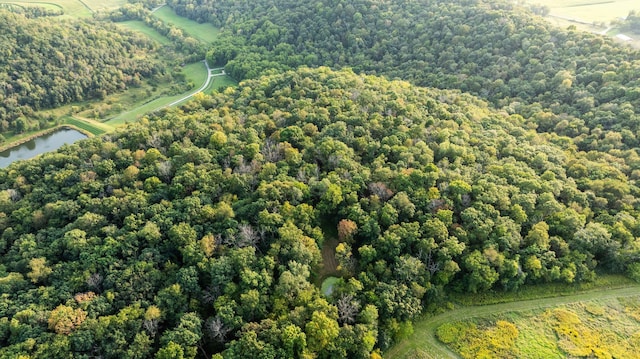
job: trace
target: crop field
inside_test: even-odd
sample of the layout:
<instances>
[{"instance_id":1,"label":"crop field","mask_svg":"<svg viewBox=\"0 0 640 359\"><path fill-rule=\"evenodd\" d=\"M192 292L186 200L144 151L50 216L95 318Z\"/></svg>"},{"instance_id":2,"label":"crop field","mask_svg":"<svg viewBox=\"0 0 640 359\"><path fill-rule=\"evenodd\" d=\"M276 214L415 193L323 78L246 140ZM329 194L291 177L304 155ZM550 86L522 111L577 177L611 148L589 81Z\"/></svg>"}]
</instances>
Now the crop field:
<instances>
[{"instance_id":1,"label":"crop field","mask_svg":"<svg viewBox=\"0 0 640 359\"><path fill-rule=\"evenodd\" d=\"M164 6L154 12L154 16L166 22L174 25L183 30L188 35L206 43L209 43L215 40L218 36L219 30L212 25L213 24L205 23L201 24L197 22L178 15L168 6Z\"/></svg>"},{"instance_id":2,"label":"crop field","mask_svg":"<svg viewBox=\"0 0 640 359\"><path fill-rule=\"evenodd\" d=\"M440 341L445 343L463 358L493 357L534 358L594 357L603 358L637 358L640 352L640 297L623 297L607 300L582 301L546 309L507 313L499 315L443 324L436 329L436 335Z\"/></svg>"},{"instance_id":3,"label":"crop field","mask_svg":"<svg viewBox=\"0 0 640 359\"><path fill-rule=\"evenodd\" d=\"M0 3L4 3L15 4L21 6L39 6L47 8L55 8L63 10L64 14L63 16L82 18L91 17L93 12L103 10L113 9L121 6L127 3L127 0L107 0L103 1L91 0L52 0L48 1L26 0L19 1L0 1Z\"/></svg>"}]
</instances>

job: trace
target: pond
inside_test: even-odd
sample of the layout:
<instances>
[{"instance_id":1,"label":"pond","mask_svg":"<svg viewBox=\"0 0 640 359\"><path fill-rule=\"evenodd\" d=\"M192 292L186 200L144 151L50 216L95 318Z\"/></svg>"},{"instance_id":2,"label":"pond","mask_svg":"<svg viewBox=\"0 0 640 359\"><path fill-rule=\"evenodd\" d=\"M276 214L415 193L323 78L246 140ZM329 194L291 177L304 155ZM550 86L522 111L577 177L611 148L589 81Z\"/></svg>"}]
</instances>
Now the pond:
<instances>
[{"instance_id":1,"label":"pond","mask_svg":"<svg viewBox=\"0 0 640 359\"><path fill-rule=\"evenodd\" d=\"M330 296L333 292L334 287L336 283L341 279L339 278L330 276L326 278L323 282L321 286L321 292L326 296Z\"/></svg>"},{"instance_id":2,"label":"pond","mask_svg":"<svg viewBox=\"0 0 640 359\"><path fill-rule=\"evenodd\" d=\"M81 139L87 138L87 136L79 131L67 128L64 128L42 136L33 139L18 146L0 152L0 168L6 167L13 162L19 160L23 160L31 158L43 153L56 150L66 143L72 143Z\"/></svg>"}]
</instances>

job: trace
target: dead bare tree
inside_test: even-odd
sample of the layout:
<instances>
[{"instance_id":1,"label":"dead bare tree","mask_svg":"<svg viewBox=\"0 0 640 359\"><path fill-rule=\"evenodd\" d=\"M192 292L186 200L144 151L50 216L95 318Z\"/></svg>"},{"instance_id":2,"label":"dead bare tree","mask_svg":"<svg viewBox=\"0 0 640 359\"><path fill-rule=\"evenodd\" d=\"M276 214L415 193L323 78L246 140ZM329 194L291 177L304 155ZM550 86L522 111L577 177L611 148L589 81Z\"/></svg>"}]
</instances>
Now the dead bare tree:
<instances>
[{"instance_id":1,"label":"dead bare tree","mask_svg":"<svg viewBox=\"0 0 640 359\"><path fill-rule=\"evenodd\" d=\"M431 276L433 276L436 272L440 270L440 263L438 263L432 260L432 253L430 250L427 256L426 265L427 270L429 271Z\"/></svg>"},{"instance_id":2,"label":"dead bare tree","mask_svg":"<svg viewBox=\"0 0 640 359\"><path fill-rule=\"evenodd\" d=\"M230 329L224 324L219 316L209 318L206 322L205 326L207 333L210 338L219 342L220 343L224 343L226 340L226 335L229 333Z\"/></svg>"},{"instance_id":3,"label":"dead bare tree","mask_svg":"<svg viewBox=\"0 0 640 359\"><path fill-rule=\"evenodd\" d=\"M143 322L143 326L147 331L150 335L151 337L155 337L156 334L158 330L159 319L145 319Z\"/></svg>"},{"instance_id":4,"label":"dead bare tree","mask_svg":"<svg viewBox=\"0 0 640 359\"><path fill-rule=\"evenodd\" d=\"M243 248L241 247L246 247L251 246L256 248L260 240L260 236L258 232L254 230L254 229L250 224L243 223L238 226L238 235L237 246Z\"/></svg>"},{"instance_id":5,"label":"dead bare tree","mask_svg":"<svg viewBox=\"0 0 640 359\"><path fill-rule=\"evenodd\" d=\"M353 295L342 295L338 300L336 304L338 311L339 317L339 321L343 324L352 324L354 323L359 312L360 306L359 302L353 298Z\"/></svg>"},{"instance_id":6,"label":"dead bare tree","mask_svg":"<svg viewBox=\"0 0 640 359\"><path fill-rule=\"evenodd\" d=\"M281 144L274 141L270 139L267 139L264 144L262 152L266 161L274 163L280 161L283 157L283 150Z\"/></svg>"},{"instance_id":7,"label":"dead bare tree","mask_svg":"<svg viewBox=\"0 0 640 359\"><path fill-rule=\"evenodd\" d=\"M97 291L99 291L103 280L103 276L98 273L93 273L87 278L86 283L89 287Z\"/></svg>"}]
</instances>

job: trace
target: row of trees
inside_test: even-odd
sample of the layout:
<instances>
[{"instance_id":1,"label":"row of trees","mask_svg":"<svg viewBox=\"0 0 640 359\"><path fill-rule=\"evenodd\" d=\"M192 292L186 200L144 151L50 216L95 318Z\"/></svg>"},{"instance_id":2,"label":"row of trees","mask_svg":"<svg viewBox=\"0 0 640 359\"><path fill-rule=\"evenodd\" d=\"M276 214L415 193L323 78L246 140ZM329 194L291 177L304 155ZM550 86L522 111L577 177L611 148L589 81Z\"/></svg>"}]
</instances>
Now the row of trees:
<instances>
[{"instance_id":1,"label":"row of trees","mask_svg":"<svg viewBox=\"0 0 640 359\"><path fill-rule=\"evenodd\" d=\"M579 153L569 138L534 132L521 117L491 110L485 102L458 92L426 89L377 77L321 68L300 70L250 81L212 96L201 96L180 109L167 110L104 139L90 139L31 161L15 163L0 172L0 348L0 356L60 357L72 352L77 356L186 358L220 356L227 358L372 357L411 331L411 321L427 306L439 306L448 291L479 292L494 289L514 289L526 283L560 281L569 284L593 279L596 271L625 272L639 255L638 189L604 153ZM341 241L335 251L340 279L329 296L321 294L317 286L323 242L335 234Z\"/></svg>"}]
</instances>

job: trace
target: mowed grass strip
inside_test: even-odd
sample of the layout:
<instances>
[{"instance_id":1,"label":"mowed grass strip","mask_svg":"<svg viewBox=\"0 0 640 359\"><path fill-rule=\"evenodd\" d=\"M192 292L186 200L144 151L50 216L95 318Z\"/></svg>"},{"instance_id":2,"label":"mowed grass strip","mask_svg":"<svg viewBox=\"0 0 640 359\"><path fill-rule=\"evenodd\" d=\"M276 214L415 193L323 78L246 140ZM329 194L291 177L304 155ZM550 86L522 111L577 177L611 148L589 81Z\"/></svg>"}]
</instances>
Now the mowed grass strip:
<instances>
[{"instance_id":1,"label":"mowed grass strip","mask_svg":"<svg viewBox=\"0 0 640 359\"><path fill-rule=\"evenodd\" d=\"M194 84L194 88L185 93L171 96L163 96L152 99L146 99L130 106L131 110L122 113L104 122L110 125L118 125L130 122L137 121L142 115L162 108L170 104L175 101L187 96L204 84L208 75L204 62L199 62L186 65L183 69L187 82L190 82Z\"/></svg>"},{"instance_id":2,"label":"mowed grass strip","mask_svg":"<svg viewBox=\"0 0 640 359\"><path fill-rule=\"evenodd\" d=\"M173 9L167 6L163 6L163 7L154 12L154 16L162 20L168 24L172 24L181 29L190 36L206 43L211 43L218 37L219 30L209 23L202 23L202 24L184 17L182 17L176 14Z\"/></svg>"},{"instance_id":3,"label":"mowed grass strip","mask_svg":"<svg viewBox=\"0 0 640 359\"><path fill-rule=\"evenodd\" d=\"M97 136L103 134L112 130L113 128L110 126L100 123L96 121L86 120L82 120L69 116L64 116L64 123L72 125L89 132L92 134Z\"/></svg>"}]
</instances>

